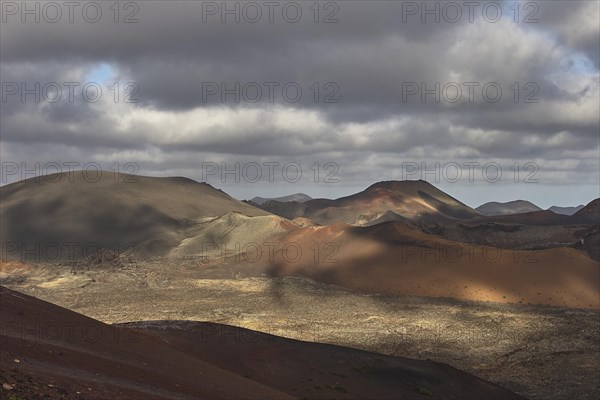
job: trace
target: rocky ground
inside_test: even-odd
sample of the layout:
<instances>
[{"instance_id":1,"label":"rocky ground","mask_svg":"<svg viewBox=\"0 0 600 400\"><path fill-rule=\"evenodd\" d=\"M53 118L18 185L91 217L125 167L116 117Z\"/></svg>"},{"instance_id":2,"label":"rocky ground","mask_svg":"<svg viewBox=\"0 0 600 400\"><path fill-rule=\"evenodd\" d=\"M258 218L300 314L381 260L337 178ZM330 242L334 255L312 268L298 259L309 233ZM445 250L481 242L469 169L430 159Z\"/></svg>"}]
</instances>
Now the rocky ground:
<instances>
[{"instance_id":1,"label":"rocky ground","mask_svg":"<svg viewBox=\"0 0 600 400\"><path fill-rule=\"evenodd\" d=\"M388 354L443 362L476 375L532 399L594 399L600 397L600 311L584 310L532 305L467 302L449 299L361 294L295 277L273 279L252 270L251 266L213 266L200 259L187 258L178 260L158 259L89 265L47 264L28 268L4 269L0 275L0 284L108 323L150 320L189 320L218 322L297 339L342 345ZM245 340L244 336L223 340Z\"/></svg>"}]
</instances>

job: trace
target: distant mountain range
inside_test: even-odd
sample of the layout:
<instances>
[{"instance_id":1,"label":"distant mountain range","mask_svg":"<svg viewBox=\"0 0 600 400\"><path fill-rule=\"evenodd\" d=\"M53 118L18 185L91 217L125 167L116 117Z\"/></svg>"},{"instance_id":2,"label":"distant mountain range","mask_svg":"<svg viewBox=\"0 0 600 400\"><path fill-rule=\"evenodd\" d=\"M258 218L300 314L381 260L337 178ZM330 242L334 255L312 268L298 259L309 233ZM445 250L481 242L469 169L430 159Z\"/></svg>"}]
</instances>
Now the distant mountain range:
<instances>
[{"instance_id":1,"label":"distant mountain range","mask_svg":"<svg viewBox=\"0 0 600 400\"><path fill-rule=\"evenodd\" d=\"M474 209L485 216L492 216L514 214L518 214L531 212L538 211L542 211L541 208L528 201L522 200L514 200L516 201L504 202L506 203L498 202L489 202L482 205Z\"/></svg>"},{"instance_id":2,"label":"distant mountain range","mask_svg":"<svg viewBox=\"0 0 600 400\"><path fill-rule=\"evenodd\" d=\"M364 208L365 212L357 216L353 222L346 217L343 222L356 223L362 225L370 225L387 221L397 221L409 219L415 219L407 214L408 209L398 203L394 204L387 203L387 207L383 210L378 206L373 207L364 200L376 191L385 187L385 182L378 182L360 193L335 200L327 199L314 199L305 194L300 193L274 198L255 197L249 201L243 201L251 205L259 207L269 212L291 219L299 217L305 217L310 218L317 222L321 223L320 209L332 207L339 209L358 208ZM486 216L495 216L519 214L542 211L543 209L525 199L506 202L488 202L474 209L475 212ZM395 192L397 202L403 191L409 190L409 182L420 182L418 181L388 181L386 190L388 195ZM586 206L584 205L570 207L552 206L547 210L560 215L573 215ZM429 207L418 212L418 216L433 214L440 214L439 209L433 212L435 207ZM455 215L451 218L462 219L469 214L474 214L471 208L465 215L463 207L463 214L460 218ZM361 203L365 207L360 207L357 203ZM399 202L409 202L405 199ZM393 189L390 182L394 182ZM461 203L465 207L469 207Z\"/></svg>"},{"instance_id":3,"label":"distant mountain range","mask_svg":"<svg viewBox=\"0 0 600 400\"><path fill-rule=\"evenodd\" d=\"M263 243L290 235L302 228L321 225L339 226L340 232L348 232L351 227L367 227L388 223L397 224L428 234L439 235L455 241L503 247L531 249L581 245L593 249L587 252L596 257L595 242L581 241L593 233L593 226L598 224L598 200L572 215L563 215L542 209L527 201L517 201L506 203L488 203L475 210L423 180L378 182L355 194L335 199L313 199L300 193L280 198L297 200L287 201L259 198L266 201L261 204L239 201L207 184L180 177L168 178L136 177L136 182L126 182L127 176L107 173L99 181L87 181L78 173L74 177L53 175L21 181L0 187L1 236L4 244L4 256L18 256L28 249L51 243L65 244L79 243L81 252L86 244L92 243L95 247L110 249L116 246L122 250L130 244L135 244L137 257L170 256L176 257L204 253L207 242L229 249L252 242ZM71 258L66 247L59 258ZM512 233L518 231L518 238Z\"/></svg>"},{"instance_id":4,"label":"distant mountain range","mask_svg":"<svg viewBox=\"0 0 600 400\"><path fill-rule=\"evenodd\" d=\"M358 225L366 225L377 221L381 222L391 220L421 220L425 219L458 220L474 218L480 215L476 211L427 182L422 180L412 181L384 181L373 184L363 191L352 195L336 199L315 199L302 202L284 202L272 200L261 205L262 209L287 218L306 217L320 224L328 224L340 222Z\"/></svg>"},{"instance_id":5,"label":"distant mountain range","mask_svg":"<svg viewBox=\"0 0 600 400\"><path fill-rule=\"evenodd\" d=\"M288 202L294 201L302 203L313 199L309 196L303 193L298 193L290 195L281 197L273 198L254 197L250 202L261 205L269 201Z\"/></svg>"},{"instance_id":6,"label":"distant mountain range","mask_svg":"<svg viewBox=\"0 0 600 400\"><path fill-rule=\"evenodd\" d=\"M531 212L542 211L542 209L529 201L521 200L514 200L516 201L502 202L488 202L474 209L485 216L493 216L517 214L527 213ZM579 205L577 206L567 207L553 206L547 209L547 210L560 215L573 215L586 206L584 205Z\"/></svg>"}]
</instances>

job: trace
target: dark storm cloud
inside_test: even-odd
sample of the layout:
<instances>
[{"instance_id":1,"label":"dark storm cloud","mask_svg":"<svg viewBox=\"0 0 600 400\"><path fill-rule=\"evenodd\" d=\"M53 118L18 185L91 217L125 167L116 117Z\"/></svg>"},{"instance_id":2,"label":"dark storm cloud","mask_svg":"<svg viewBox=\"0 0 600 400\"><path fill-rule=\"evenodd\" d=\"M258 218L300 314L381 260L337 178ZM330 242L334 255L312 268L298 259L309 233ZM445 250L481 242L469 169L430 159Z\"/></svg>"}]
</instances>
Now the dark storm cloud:
<instances>
[{"instance_id":1,"label":"dark storm cloud","mask_svg":"<svg viewBox=\"0 0 600 400\"><path fill-rule=\"evenodd\" d=\"M31 17L27 23L20 23L19 14L6 16L2 41L2 55L14 60L60 58L66 56L75 58L129 60L158 53L177 55L210 56L213 60L228 61L238 59L255 51L278 53L283 46L297 42L319 41L328 38L354 40L367 40L399 32L409 40L425 42L437 32L453 28L456 24L423 24L415 17L402 23L402 4L398 2L337 2L337 10L323 11L320 21L333 11L338 23L315 23L308 4L301 4L303 14L297 23L289 23L282 17L283 1L275 13L273 22L269 22L267 13L256 23L236 22L230 15L223 24L219 15L209 15L203 23L203 9L208 2L176 2L138 1L139 9L135 16L139 23L114 23L111 12L105 6L103 18L96 23L88 23L76 12L73 24L69 23L65 17L56 23L39 22L34 24Z\"/></svg>"},{"instance_id":2,"label":"dark storm cloud","mask_svg":"<svg viewBox=\"0 0 600 400\"><path fill-rule=\"evenodd\" d=\"M98 23L87 23L76 10L75 21L21 23L16 16L3 14L0 39L1 82L87 82L90 72L102 63L110 65L114 74L110 79L137 84L139 103L115 102L106 82L101 102L23 102L15 95L2 104L0 127L4 144L9 144L13 157L35 158L42 147L78 158L137 158L154 170L183 170L195 159L194 154L222 155L230 160L247 157L331 157L363 177L379 177L386 165L375 162L355 171L354 166L374 155L396 154L400 157L475 159L492 158L541 160L578 159L567 151L581 155L578 164L565 162L563 168L578 179L597 176L598 164L590 150L598 150L598 2L537 2L536 23L523 23L530 10L521 8L517 24L509 9L514 2L503 3L504 18L493 23L481 16L486 2L481 2L471 23L465 13L459 23L420 21L420 15L402 15L408 2L321 2L320 21L333 11L338 23L314 23L309 2L299 2L304 14L298 23L288 23L277 9L272 24L265 15L258 23L221 23L219 15L210 15L203 23L203 9L208 2L138 1L137 23L115 23L107 3L102 3L103 17ZM464 96L458 102L406 94L411 87L439 87L456 81ZM263 96L255 103L229 95L222 101L220 92L209 96L205 90L236 85L260 85ZM494 102L482 97L482 86L492 83L502 88L502 98ZM301 87L303 96L294 102L284 96L281 88L288 82ZM276 83L273 102L268 98L267 83ZM465 82L477 82L472 102ZM314 99L315 82L319 90L319 100ZM444 8L444 2L429 2ZM334 102L323 102L328 94ZM519 91L515 101L515 82Z\"/></svg>"}]
</instances>

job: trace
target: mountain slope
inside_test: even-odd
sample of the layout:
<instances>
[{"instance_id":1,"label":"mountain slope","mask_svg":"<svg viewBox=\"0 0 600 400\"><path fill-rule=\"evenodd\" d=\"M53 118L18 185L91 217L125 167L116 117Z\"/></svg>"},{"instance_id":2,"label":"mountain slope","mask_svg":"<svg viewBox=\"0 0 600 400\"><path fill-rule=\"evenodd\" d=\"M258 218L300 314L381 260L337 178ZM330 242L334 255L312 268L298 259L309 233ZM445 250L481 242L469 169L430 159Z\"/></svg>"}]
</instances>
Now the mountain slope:
<instances>
[{"instance_id":1,"label":"mountain slope","mask_svg":"<svg viewBox=\"0 0 600 400\"><path fill-rule=\"evenodd\" d=\"M448 395L458 398L520 398L514 394L441 363L389 356L332 345L297 341L250 330L224 325L191 321L150 321L123 325L168 341L172 346L220 367L241 375L246 374L258 382L282 391L289 391L290 386L298 389L292 393L301 398L418 399L427 394L435 399ZM329 371L325 376L321 371ZM222 345L227 340L227 346Z\"/></svg>"},{"instance_id":2,"label":"mountain slope","mask_svg":"<svg viewBox=\"0 0 600 400\"><path fill-rule=\"evenodd\" d=\"M229 258L234 259L235 254L243 252L251 252L256 254L247 257L262 259L264 244L274 240L279 236L298 228L294 223L275 215L259 216L251 217L235 212L231 212L221 216L201 222L188 230L188 237L182 240L180 244L168 254L173 257L196 255L219 257L223 259Z\"/></svg>"},{"instance_id":3,"label":"mountain slope","mask_svg":"<svg viewBox=\"0 0 600 400\"><path fill-rule=\"evenodd\" d=\"M600 217L600 198L596 198L598 199L593 200L580 210L573 215L577 217L587 216L591 216L592 218L596 218Z\"/></svg>"},{"instance_id":4,"label":"mountain slope","mask_svg":"<svg viewBox=\"0 0 600 400\"><path fill-rule=\"evenodd\" d=\"M357 225L365 225L382 218L404 218L410 220L455 220L470 219L479 215L476 211L438 189L426 181L419 180L415 181L383 181L372 185L363 191L349 196L333 200L327 199L315 199L303 203L293 202L288 203L274 202L266 202L262 208L276 214L290 218L301 216L309 218L320 224L328 224L341 222ZM388 213L393 212L396 216Z\"/></svg>"},{"instance_id":5,"label":"mountain slope","mask_svg":"<svg viewBox=\"0 0 600 400\"><path fill-rule=\"evenodd\" d=\"M305 397L329 398L336 397L363 399L420 398L424 391L438 398L450 394L458 398L473 399L522 399L510 391L444 364L383 355L337 346L297 341L224 325L183 321L155 321L111 326L38 299L0 287L0 302L2 306L0 341L0 374L4 385L1 397L18 396L25 398L146 399L283 399ZM332 371L338 373L321 376L320 371ZM317 390L313 387L318 384L324 385ZM342 375L351 378L339 380ZM363 365L364 371L356 368Z\"/></svg>"},{"instance_id":6,"label":"mountain slope","mask_svg":"<svg viewBox=\"0 0 600 400\"><path fill-rule=\"evenodd\" d=\"M233 398L278 399L291 398L286 394L224 370L171 347L164 342L108 325L52 304L5 288L0 286L0 298L2 306L2 325L0 354L2 361L0 365L3 382L11 384L10 394L19 395L24 398L147 399L228 399ZM37 391L45 391L46 396L34 396ZM80 397L75 392L84 393Z\"/></svg>"},{"instance_id":7,"label":"mountain slope","mask_svg":"<svg viewBox=\"0 0 600 400\"><path fill-rule=\"evenodd\" d=\"M98 177L85 177L79 170L70 175L63 173L30 179L0 187L0 210L2 241L8 245L6 252L19 256L23 254L33 258L50 258L58 254L57 259L69 258L73 252L78 256L105 247L119 251L134 248L138 255L160 255L177 245L182 238L183 230L200 218L221 215L231 211L237 211L251 216L268 215L265 211L239 201L207 184L184 178L159 178L136 176L132 182L128 176L105 171Z\"/></svg>"},{"instance_id":8,"label":"mountain slope","mask_svg":"<svg viewBox=\"0 0 600 400\"><path fill-rule=\"evenodd\" d=\"M296 244L305 250L299 259L289 260L278 258L275 264L275 272L280 275L299 274L321 282L331 283L365 292L456 298L468 300L544 304L566 307L600 308L600 271L599 264L582 251L562 246L540 250L504 249L489 245L459 242L412 228L401 222L390 221L371 226L351 227L341 224L300 229L290 232L285 240ZM314 243L320 243L319 249L314 249Z\"/></svg>"},{"instance_id":9,"label":"mountain slope","mask_svg":"<svg viewBox=\"0 0 600 400\"><path fill-rule=\"evenodd\" d=\"M571 215L567 216L560 215L560 217L565 217L569 224L580 224L596 226L600 225L600 198L599 198L589 202L589 203L578 211Z\"/></svg>"}]
</instances>

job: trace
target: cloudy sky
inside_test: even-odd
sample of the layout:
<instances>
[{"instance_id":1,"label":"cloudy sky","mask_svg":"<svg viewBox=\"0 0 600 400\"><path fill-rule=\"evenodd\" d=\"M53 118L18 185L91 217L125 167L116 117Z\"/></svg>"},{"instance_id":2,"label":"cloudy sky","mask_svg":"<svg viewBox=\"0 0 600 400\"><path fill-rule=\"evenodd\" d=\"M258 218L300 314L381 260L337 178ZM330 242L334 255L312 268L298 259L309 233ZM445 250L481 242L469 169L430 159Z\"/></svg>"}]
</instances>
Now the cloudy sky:
<instances>
[{"instance_id":1,"label":"cloudy sky","mask_svg":"<svg viewBox=\"0 0 600 400\"><path fill-rule=\"evenodd\" d=\"M423 178L474 207L491 200L528 199L543 207L586 203L600 195L599 1L508 1L484 2L414 2L372 1L220 2L168 1L99 2L1 2L0 60L2 96L0 119L2 184L17 180L28 171L50 172L76 165L158 176L185 176L210 183L239 198L264 197L303 192L315 197L337 197L356 192L379 180Z\"/></svg>"}]
</instances>

